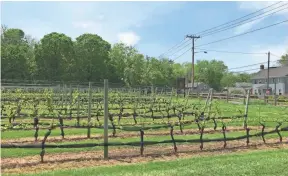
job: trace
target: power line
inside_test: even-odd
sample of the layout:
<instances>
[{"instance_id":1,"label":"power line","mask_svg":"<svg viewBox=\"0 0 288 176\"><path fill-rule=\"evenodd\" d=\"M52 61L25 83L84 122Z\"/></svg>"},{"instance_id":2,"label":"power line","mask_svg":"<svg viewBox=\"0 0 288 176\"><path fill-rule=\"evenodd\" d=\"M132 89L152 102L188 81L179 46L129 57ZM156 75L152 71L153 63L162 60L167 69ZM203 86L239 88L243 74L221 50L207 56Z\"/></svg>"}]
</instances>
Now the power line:
<instances>
[{"instance_id":1,"label":"power line","mask_svg":"<svg viewBox=\"0 0 288 176\"><path fill-rule=\"evenodd\" d=\"M172 60L174 61L178 59L182 56L189 51L190 51L190 48L187 48L189 49L185 51L185 52L173 59Z\"/></svg>"},{"instance_id":2,"label":"power line","mask_svg":"<svg viewBox=\"0 0 288 176\"><path fill-rule=\"evenodd\" d=\"M175 49L179 48L179 46L182 46L180 44L187 39L185 37L185 39L180 42L180 43L175 45L172 47L167 51L158 56L159 57L160 57L166 54L167 53L168 53L174 48L178 45L180 45ZM186 40L185 44L187 42ZM189 38L189 40L190 40L190 39Z\"/></svg>"},{"instance_id":3,"label":"power line","mask_svg":"<svg viewBox=\"0 0 288 176\"><path fill-rule=\"evenodd\" d=\"M278 10L266 15L263 15L264 14L270 11L265 12L265 13L262 14L260 14L254 17L260 16L259 18L255 18L253 17L254 19L251 20L249 19L244 20L242 22L247 21L247 22L244 23L239 23L239 24L232 24L232 25L224 27L223 29L219 29L211 32L209 32L207 34L201 35L201 37L205 37L210 35L212 35L216 33L222 32L243 25L243 24L246 24L255 21L255 20L259 20L260 19L274 14L280 11L286 10L285 9L288 9L288 7L285 8L282 8L283 9ZM270 10L271 11L280 8L280 7L274 8L274 9ZM285 4L286 5L280 6L283 7L283 6L287 6L288 5L288 3ZM262 17L261 15L263 15ZM248 22L247 20L249 20Z\"/></svg>"},{"instance_id":4,"label":"power line","mask_svg":"<svg viewBox=\"0 0 288 176\"><path fill-rule=\"evenodd\" d=\"M272 55L281 59L282 57L279 56L272 53L269 53Z\"/></svg>"},{"instance_id":5,"label":"power line","mask_svg":"<svg viewBox=\"0 0 288 176\"><path fill-rule=\"evenodd\" d=\"M241 68L244 68L257 65L262 64L268 63L266 62L262 62L260 63L259 63L248 65L237 67L229 69L227 70L233 70Z\"/></svg>"},{"instance_id":6,"label":"power line","mask_svg":"<svg viewBox=\"0 0 288 176\"><path fill-rule=\"evenodd\" d=\"M265 61L267 62L255 63L257 64L246 65L238 67L228 69L228 71L237 69L242 68L251 67L252 66L259 65L259 66L263 64L267 64L269 62ZM280 61L281 60L273 60L275 61L270 61L270 63L272 63ZM253 69L255 68L251 69L252 70L253 70L260 69L258 68ZM243 71L236 71L239 72L245 72ZM251 70L247 70L245 71L249 71ZM232 72L235 73L237 72ZM285 58L284 60L286 60Z\"/></svg>"},{"instance_id":7,"label":"power line","mask_svg":"<svg viewBox=\"0 0 288 176\"><path fill-rule=\"evenodd\" d=\"M254 68L256 69L252 69L240 71L232 72L233 73L241 73L249 71L259 70L259 68Z\"/></svg>"},{"instance_id":8,"label":"power line","mask_svg":"<svg viewBox=\"0 0 288 176\"><path fill-rule=\"evenodd\" d=\"M173 56L174 55L182 50L191 44L192 43L190 43L186 44L183 48L182 46L181 49L175 52L172 52L174 53L167 56L168 57ZM192 48L190 48L186 51L185 52L184 54L190 50ZM191 40L190 38L189 40Z\"/></svg>"},{"instance_id":9,"label":"power line","mask_svg":"<svg viewBox=\"0 0 288 176\"><path fill-rule=\"evenodd\" d=\"M213 30L216 28L229 24L238 20L242 19L246 17L248 17L259 12L263 10L271 7L280 3L282 2L281 1L277 2L273 4L261 9L254 12L246 15L244 16L231 21L229 21L220 25L216 26L211 28L195 34L200 35L205 32Z\"/></svg>"},{"instance_id":10,"label":"power line","mask_svg":"<svg viewBox=\"0 0 288 176\"><path fill-rule=\"evenodd\" d=\"M217 50L209 50L200 48L200 49L197 50L204 51L210 51L214 52L227 53L243 54L249 54L253 55L262 54L268 54L266 53L255 53L245 52L231 51L225 51L221 50L223 51L219 50L221 51Z\"/></svg>"},{"instance_id":11,"label":"power line","mask_svg":"<svg viewBox=\"0 0 288 176\"><path fill-rule=\"evenodd\" d=\"M217 26L203 31L196 34L206 33L204 32L210 31L216 28L216 29L221 26L223 26L227 24L229 24L233 22L237 21L246 17L248 17L261 11L267 9L280 3L282 2L281 1L277 2L271 5L254 12L237 19L233 20ZM185 44L186 44L185 46L181 48L181 49L177 51L172 54L171 53L168 57L172 55L173 57L173 55L189 45L190 43L187 44L186 43L190 41L188 40L183 43L182 44L183 40L179 45L179 46L175 48L176 45L168 50L168 51L163 54L159 55L161 56L165 54L170 52L174 47L175 49L175 50L179 48ZM250 17L250 19L253 18L255 17ZM268 13L266 12L268 11L264 12L264 13ZM249 18L248 19L249 21Z\"/></svg>"},{"instance_id":12,"label":"power line","mask_svg":"<svg viewBox=\"0 0 288 176\"><path fill-rule=\"evenodd\" d=\"M216 43L230 39L244 35L255 32L261 30L271 27L287 22L288 22L288 20L285 20L277 23L273 23L275 24L270 25L260 28L246 32L236 35L226 38L218 40L204 44L196 46L196 47L203 46L211 44Z\"/></svg>"}]
</instances>

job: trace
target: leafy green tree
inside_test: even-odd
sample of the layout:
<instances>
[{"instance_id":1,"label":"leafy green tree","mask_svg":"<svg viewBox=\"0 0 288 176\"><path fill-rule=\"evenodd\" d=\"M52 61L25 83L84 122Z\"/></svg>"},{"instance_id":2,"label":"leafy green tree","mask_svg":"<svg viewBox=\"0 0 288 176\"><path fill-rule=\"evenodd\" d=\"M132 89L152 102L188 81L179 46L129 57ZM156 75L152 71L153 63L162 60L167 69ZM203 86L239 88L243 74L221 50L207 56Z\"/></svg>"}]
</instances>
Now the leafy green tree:
<instances>
[{"instance_id":1,"label":"leafy green tree","mask_svg":"<svg viewBox=\"0 0 288 176\"><path fill-rule=\"evenodd\" d=\"M73 80L73 77L75 77L75 72L74 70L76 65L75 62L75 57L74 46L72 41L70 37L69 37L64 34L54 32L44 36L41 40L39 44L35 45L35 59L37 67L38 78L48 80Z\"/></svg>"},{"instance_id":2,"label":"leafy green tree","mask_svg":"<svg viewBox=\"0 0 288 176\"><path fill-rule=\"evenodd\" d=\"M8 29L7 27L3 26L2 25L1 32L1 37L2 41L1 48L1 73L2 79L29 79L29 68L28 59L29 46L25 40L24 35L25 37L25 33L20 29Z\"/></svg>"},{"instance_id":3,"label":"leafy green tree","mask_svg":"<svg viewBox=\"0 0 288 176\"><path fill-rule=\"evenodd\" d=\"M288 66L288 53L284 54L286 55L281 56L280 60L277 62L282 66Z\"/></svg>"},{"instance_id":4,"label":"leafy green tree","mask_svg":"<svg viewBox=\"0 0 288 176\"><path fill-rule=\"evenodd\" d=\"M95 34L91 34L87 33L76 38L75 46L76 58L77 67L76 68L77 75L80 76L77 78L81 80L92 81L101 81L105 78L108 78L108 72L109 52L111 48L111 46L108 42L104 40L99 36Z\"/></svg>"},{"instance_id":5,"label":"leafy green tree","mask_svg":"<svg viewBox=\"0 0 288 176\"><path fill-rule=\"evenodd\" d=\"M212 60L210 61L206 60L202 60L197 62L198 70L197 72L198 76L198 80L207 84L216 90L220 90L221 88L221 80L227 70L227 66L225 65L223 61Z\"/></svg>"},{"instance_id":6,"label":"leafy green tree","mask_svg":"<svg viewBox=\"0 0 288 176\"><path fill-rule=\"evenodd\" d=\"M131 86L140 85L144 84L144 79L143 81L145 75L144 70L147 68L143 67L145 64L145 60L143 55L139 53L138 52L134 47L128 46L122 43L118 43L113 46L110 53L109 54L110 58L109 63L111 65L112 69L117 76L119 81L123 81L126 85Z\"/></svg>"},{"instance_id":7,"label":"leafy green tree","mask_svg":"<svg viewBox=\"0 0 288 176\"><path fill-rule=\"evenodd\" d=\"M228 72L224 74L221 80L221 87L234 87L236 82L237 82L237 75L231 72Z\"/></svg>"}]
</instances>

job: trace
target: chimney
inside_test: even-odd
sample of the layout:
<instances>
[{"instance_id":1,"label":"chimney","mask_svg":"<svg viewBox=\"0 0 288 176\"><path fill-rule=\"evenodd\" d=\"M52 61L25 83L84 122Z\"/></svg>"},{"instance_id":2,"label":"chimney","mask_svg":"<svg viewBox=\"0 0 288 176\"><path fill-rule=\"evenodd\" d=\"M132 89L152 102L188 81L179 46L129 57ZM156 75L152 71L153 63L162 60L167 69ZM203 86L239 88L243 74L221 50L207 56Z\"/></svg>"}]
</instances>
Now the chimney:
<instances>
[{"instance_id":1,"label":"chimney","mask_svg":"<svg viewBox=\"0 0 288 176\"><path fill-rule=\"evenodd\" d=\"M263 70L264 69L264 65L260 65L260 70Z\"/></svg>"}]
</instances>

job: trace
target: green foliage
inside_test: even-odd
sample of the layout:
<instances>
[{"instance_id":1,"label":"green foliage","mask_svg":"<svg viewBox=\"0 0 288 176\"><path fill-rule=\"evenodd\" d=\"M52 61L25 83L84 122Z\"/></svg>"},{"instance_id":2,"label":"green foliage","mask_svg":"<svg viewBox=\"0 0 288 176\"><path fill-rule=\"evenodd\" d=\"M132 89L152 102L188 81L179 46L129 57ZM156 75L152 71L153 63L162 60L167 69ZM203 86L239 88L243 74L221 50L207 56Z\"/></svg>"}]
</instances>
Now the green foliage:
<instances>
[{"instance_id":1,"label":"green foliage","mask_svg":"<svg viewBox=\"0 0 288 176\"><path fill-rule=\"evenodd\" d=\"M76 38L75 46L74 46L76 57L76 63L77 67L75 67L77 73L78 80L93 81L99 81L102 79L107 77L107 73L109 68L107 64L109 61L109 57L108 53L109 53L111 47L109 43L104 40L99 36L94 34L83 34Z\"/></svg>"},{"instance_id":2,"label":"green foliage","mask_svg":"<svg viewBox=\"0 0 288 176\"><path fill-rule=\"evenodd\" d=\"M199 78L198 81L203 82L207 84L216 90L220 90L221 86L221 80L227 70L227 66L225 65L223 61L212 60L210 61L206 60L202 60L197 62L198 70L199 68L198 74Z\"/></svg>"},{"instance_id":3,"label":"green foliage","mask_svg":"<svg viewBox=\"0 0 288 176\"><path fill-rule=\"evenodd\" d=\"M281 59L277 62L282 66L288 66L288 53L284 54L286 55L281 56Z\"/></svg>"},{"instance_id":4,"label":"green foliage","mask_svg":"<svg viewBox=\"0 0 288 176\"><path fill-rule=\"evenodd\" d=\"M85 33L77 37L75 41L64 34L55 32L45 35L39 42L20 29L10 29L2 25L1 36L2 43L1 50L2 67L1 71L2 79L35 80L60 81L101 82L105 79L109 79L109 82L133 87L153 85L156 86L175 86L177 78L182 77L186 78L190 83L192 67L190 62L182 63L175 63L168 58L159 59L154 57L145 56L139 52L136 48L120 43L112 45L96 34ZM227 66L221 61L213 60L209 61L205 60L201 60L194 66L195 72L195 82L204 82L214 89L219 90L223 87L228 86L232 86L237 82L247 82L251 78L246 74L237 75L227 72Z\"/></svg>"},{"instance_id":5,"label":"green foliage","mask_svg":"<svg viewBox=\"0 0 288 176\"><path fill-rule=\"evenodd\" d=\"M73 78L73 72L74 74L73 68L76 66L74 57L75 57L74 49L72 39L64 34L54 32L44 36L40 41L40 42L35 48L35 59L37 64L38 74L38 78L48 80L69 80Z\"/></svg>"}]
</instances>

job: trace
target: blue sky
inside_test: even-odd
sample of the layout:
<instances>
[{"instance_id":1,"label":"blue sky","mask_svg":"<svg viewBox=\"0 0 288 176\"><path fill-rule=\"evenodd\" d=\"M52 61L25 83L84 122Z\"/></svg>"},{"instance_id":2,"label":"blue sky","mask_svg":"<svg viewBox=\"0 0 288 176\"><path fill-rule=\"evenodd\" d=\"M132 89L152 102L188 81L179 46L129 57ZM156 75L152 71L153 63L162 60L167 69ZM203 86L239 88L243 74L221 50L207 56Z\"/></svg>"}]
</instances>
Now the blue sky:
<instances>
[{"instance_id":1,"label":"blue sky","mask_svg":"<svg viewBox=\"0 0 288 176\"><path fill-rule=\"evenodd\" d=\"M26 33L38 39L51 32L59 32L64 33L74 39L78 36L86 32L95 33L111 43L115 43L121 41L128 44L133 45L143 54L156 57L165 52L170 48L183 40L186 34L194 34L226 22L243 16L265 7L276 2L2 2L1 23L6 25L11 28L21 28ZM270 51L277 55L281 55L288 50L288 25L287 23L230 40L200 47L209 50L214 50L235 51L264 53ZM288 19L288 13L287 9L272 16L242 26L209 36L196 40L196 46L268 25ZM214 59L222 60L231 68L266 61L267 55L245 55L218 53L210 51L206 54L202 53L198 53L194 56L196 60L205 59L209 60ZM175 61L179 62L191 61L191 52L188 52ZM270 60L276 60L277 57L272 56ZM177 54L181 55L188 47ZM179 55L176 54L171 57L171 60Z\"/></svg>"}]
</instances>

